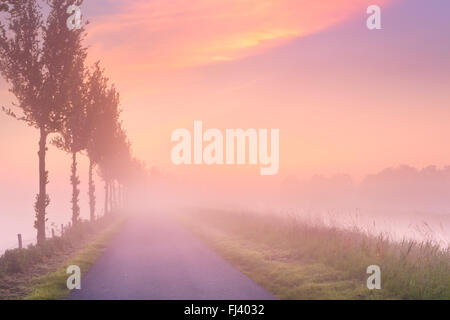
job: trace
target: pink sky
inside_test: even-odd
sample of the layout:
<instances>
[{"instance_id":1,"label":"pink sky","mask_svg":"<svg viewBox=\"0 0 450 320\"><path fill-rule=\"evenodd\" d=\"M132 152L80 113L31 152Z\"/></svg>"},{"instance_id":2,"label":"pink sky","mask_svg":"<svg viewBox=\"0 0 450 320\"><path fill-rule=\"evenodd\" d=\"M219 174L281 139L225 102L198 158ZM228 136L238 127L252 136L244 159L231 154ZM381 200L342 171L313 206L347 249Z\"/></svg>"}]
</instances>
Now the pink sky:
<instances>
[{"instance_id":1,"label":"pink sky","mask_svg":"<svg viewBox=\"0 0 450 320\"><path fill-rule=\"evenodd\" d=\"M278 182L291 173L304 178L316 173L330 174L347 172L357 179L387 167L403 164L421 167L433 164L440 166L450 164L450 148L442 147L450 134L449 81L450 63L448 58L450 50L448 19L443 14L450 5L444 1L361 0L312 1L300 0L217 0L213 1L161 0L86 1L82 14L92 22L88 28L89 60L94 61L100 59L112 81L116 83L121 93L124 121L136 155L150 166L156 166L173 175L203 177L209 181L234 183L245 178L249 183L260 182L259 168L176 167L170 162L171 132L178 128L192 129L193 120L202 120L206 128L280 128L280 176L265 179ZM0 159L2 211L13 210L8 199L22 200L28 217L33 215L31 204L37 189L37 132L0 114L1 149L9 152ZM64 153L54 150L49 153L51 192L65 194L56 198L49 210L56 216L58 210L66 210L69 216L69 162ZM366 8L375 2L382 7L383 30L368 31L365 25ZM0 87L1 105L10 105L11 99L2 80Z\"/></svg>"},{"instance_id":2,"label":"pink sky","mask_svg":"<svg viewBox=\"0 0 450 320\"><path fill-rule=\"evenodd\" d=\"M308 35L332 26L349 18L357 12L364 12L368 1L362 0L318 1L298 0L264 0L218 0L214 1L200 0L196 1L182 0L169 1L161 0L147 1L143 0L125 1L120 11L99 16L90 27L90 42L94 44L94 51L102 55L107 54L104 59L107 64L121 59L128 62L115 67L116 70L139 71L174 69L192 67L223 61L232 61L269 49L293 39ZM380 0L378 4L383 5L388 0Z\"/></svg>"},{"instance_id":3,"label":"pink sky","mask_svg":"<svg viewBox=\"0 0 450 320\"><path fill-rule=\"evenodd\" d=\"M366 8L373 2L360 0L346 1L177 1L129 1L114 12L98 16L90 27L91 58L101 57L111 76L121 89L126 124L137 155L149 163L178 174L198 169L172 167L169 156L172 145L168 140L173 129L183 127L191 129L194 120L203 120L207 128L281 128L281 174L296 173L300 174L346 172L358 177L385 167L405 163L422 166L432 163L442 165L450 162L450 157L441 147L441 138L448 112L443 106L447 103L446 82L434 83L427 81L430 71L420 65L438 67L439 59L433 62L433 50L411 53L405 30L397 31L404 16L394 17L402 10L412 10L402 1L377 1L382 7L384 30L370 32L365 28ZM203 168L208 173L222 171L221 168ZM403 37L404 45L395 43L397 35ZM433 112L428 105L433 102ZM440 76L437 71L432 77Z\"/></svg>"},{"instance_id":4,"label":"pink sky","mask_svg":"<svg viewBox=\"0 0 450 320\"><path fill-rule=\"evenodd\" d=\"M446 79L440 79L449 64L441 65L441 54L434 49L411 52L413 40L400 23L412 9L403 1L376 1L382 8L383 30L369 31L365 29L366 8L372 2L364 0L326 1L194 1L120 1L107 0L93 3L86 2L83 13L91 22L89 29L90 61L100 59L121 92L124 120L137 156L148 163L177 174L187 169L173 166L170 162L170 134L175 128L185 127L191 129L194 120L203 120L206 128L279 128L281 132L281 174L301 174L345 172L360 177L388 166L405 163L421 167L430 164L444 165L450 162L450 156L442 146L441 136L449 131L444 120L448 118ZM18 149L18 157L3 160L3 168L34 168L34 160L22 156L35 149L35 141L23 139L26 147ZM33 135L2 115L1 122L5 132L2 144L7 148L16 145L17 138ZM7 106L10 99L3 84L0 97ZM428 39L434 46L441 39ZM24 158L25 163L17 162L16 158Z\"/></svg>"}]
</instances>

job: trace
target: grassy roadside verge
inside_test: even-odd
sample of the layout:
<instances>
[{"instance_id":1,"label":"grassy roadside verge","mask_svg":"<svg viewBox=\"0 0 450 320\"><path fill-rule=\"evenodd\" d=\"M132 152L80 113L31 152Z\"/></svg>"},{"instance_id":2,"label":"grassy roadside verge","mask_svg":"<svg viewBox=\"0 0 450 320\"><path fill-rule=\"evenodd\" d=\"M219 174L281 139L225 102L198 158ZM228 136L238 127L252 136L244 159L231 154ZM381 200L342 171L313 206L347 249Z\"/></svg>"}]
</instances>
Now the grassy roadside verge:
<instances>
[{"instance_id":1,"label":"grassy roadside verge","mask_svg":"<svg viewBox=\"0 0 450 320\"><path fill-rule=\"evenodd\" d=\"M391 241L385 236L374 237L357 230L345 231L323 226L311 225L292 219L248 213L212 211L201 211L182 218L182 222L200 239L245 274L281 299L450 299L450 251L444 249L440 250L431 243L419 243L412 241L397 243ZM370 265L379 265L382 272L382 290L368 290L366 286L367 277L366 268Z\"/></svg>"},{"instance_id":2,"label":"grassy roadside verge","mask_svg":"<svg viewBox=\"0 0 450 320\"><path fill-rule=\"evenodd\" d=\"M65 272L68 265L78 265L84 274L91 267L116 233L120 231L125 222L125 218L118 215L113 215L101 218L93 223L83 222L77 227L66 230L64 236L48 239L42 247L30 246L25 249L17 249L5 252L0 258L0 300L41 299L61 299L66 298L69 292L65 285L68 276Z\"/></svg>"},{"instance_id":3,"label":"grassy roadside verge","mask_svg":"<svg viewBox=\"0 0 450 320\"><path fill-rule=\"evenodd\" d=\"M114 236L118 233L126 221L122 218L115 222L105 230L99 234L97 238L89 243L83 248L75 253L54 272L33 280L31 293L23 298L26 300L55 300L67 298L70 292L67 288L66 282L68 277L66 273L67 267L71 265L76 265L80 267L82 274L85 274L92 266L102 253Z\"/></svg>"},{"instance_id":4,"label":"grassy roadside verge","mask_svg":"<svg viewBox=\"0 0 450 320\"><path fill-rule=\"evenodd\" d=\"M67 298L70 292L66 284L68 275L66 273L67 267L71 265L75 265L80 267L82 274L85 274L92 266L95 263L114 236L118 233L125 222L125 220L119 218L119 220L115 222L104 231L99 234L97 238L89 243L82 249L78 251L74 254L66 261L56 271L39 278L32 280L32 286L33 288L30 294L23 298L26 300L57 300Z\"/></svg>"}]
</instances>

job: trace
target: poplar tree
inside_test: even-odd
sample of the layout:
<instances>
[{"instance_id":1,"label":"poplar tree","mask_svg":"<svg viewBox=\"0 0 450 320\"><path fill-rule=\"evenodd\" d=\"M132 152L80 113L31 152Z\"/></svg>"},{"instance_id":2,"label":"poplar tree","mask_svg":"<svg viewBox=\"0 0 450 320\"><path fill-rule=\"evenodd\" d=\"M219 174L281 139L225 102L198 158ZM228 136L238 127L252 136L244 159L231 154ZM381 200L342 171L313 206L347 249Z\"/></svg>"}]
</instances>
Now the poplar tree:
<instances>
[{"instance_id":1,"label":"poplar tree","mask_svg":"<svg viewBox=\"0 0 450 320\"><path fill-rule=\"evenodd\" d=\"M51 9L48 20L48 26L49 30L54 30L57 34L54 40L64 39L64 43L53 45L66 53L63 56L66 61L67 69L66 79L62 86L62 90L66 93L64 104L64 111L65 117L59 132L58 137L51 142L62 150L70 154L72 160L71 167L70 181L72 186L72 225L76 225L79 221L80 214L79 199L80 190L79 189L80 180L77 171L77 154L86 149L87 147L88 134L86 124L86 115L87 103L85 78L86 74L85 67L86 49L82 44L85 35L84 26L71 30L65 25L69 17L67 9L71 4L81 5L82 1L53 0L49 1ZM54 59L51 55L50 59Z\"/></svg>"}]
</instances>

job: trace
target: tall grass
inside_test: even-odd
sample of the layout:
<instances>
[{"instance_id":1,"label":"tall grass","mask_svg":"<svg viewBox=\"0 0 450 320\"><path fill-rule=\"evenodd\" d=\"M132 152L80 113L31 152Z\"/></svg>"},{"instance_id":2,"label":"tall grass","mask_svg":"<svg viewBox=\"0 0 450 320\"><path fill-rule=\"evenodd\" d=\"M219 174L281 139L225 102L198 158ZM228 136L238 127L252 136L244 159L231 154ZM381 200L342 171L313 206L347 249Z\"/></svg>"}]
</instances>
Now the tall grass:
<instances>
[{"instance_id":1,"label":"tall grass","mask_svg":"<svg viewBox=\"0 0 450 320\"><path fill-rule=\"evenodd\" d=\"M259 214L247 212L204 211L197 213L201 221L228 232L242 236L252 241L283 251L284 257L290 260L307 263L312 262L320 262L343 272L349 278L365 281L368 276L366 272L368 265L379 265L382 273L382 294L383 298L404 299L450 299L450 247L443 248L431 240L420 241L411 239L404 239L400 241L395 241L386 233L373 234L368 230L364 230L355 226L349 230L318 223L309 223L294 216L277 216L269 214Z\"/></svg>"},{"instance_id":2,"label":"tall grass","mask_svg":"<svg viewBox=\"0 0 450 320\"><path fill-rule=\"evenodd\" d=\"M40 246L34 245L29 245L27 248L8 250L0 257L0 279L8 275L12 275L29 272L32 268L41 263L45 263L47 259L66 252L80 244L84 239L106 228L113 220L115 216L107 216L99 219L94 222L83 221L78 224L67 229L62 237L58 237L50 238L43 242Z\"/></svg>"}]
</instances>

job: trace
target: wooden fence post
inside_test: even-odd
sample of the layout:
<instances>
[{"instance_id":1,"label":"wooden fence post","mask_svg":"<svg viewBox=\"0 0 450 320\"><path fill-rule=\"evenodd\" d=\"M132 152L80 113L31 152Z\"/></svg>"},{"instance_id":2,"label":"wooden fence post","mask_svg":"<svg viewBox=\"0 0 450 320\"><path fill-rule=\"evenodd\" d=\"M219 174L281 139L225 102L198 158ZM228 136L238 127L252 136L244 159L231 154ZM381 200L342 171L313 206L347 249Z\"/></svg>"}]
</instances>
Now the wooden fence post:
<instances>
[{"instance_id":1,"label":"wooden fence post","mask_svg":"<svg viewBox=\"0 0 450 320\"><path fill-rule=\"evenodd\" d=\"M22 235L20 234L18 234L18 241L19 249L22 249L23 248L22 241Z\"/></svg>"}]
</instances>

